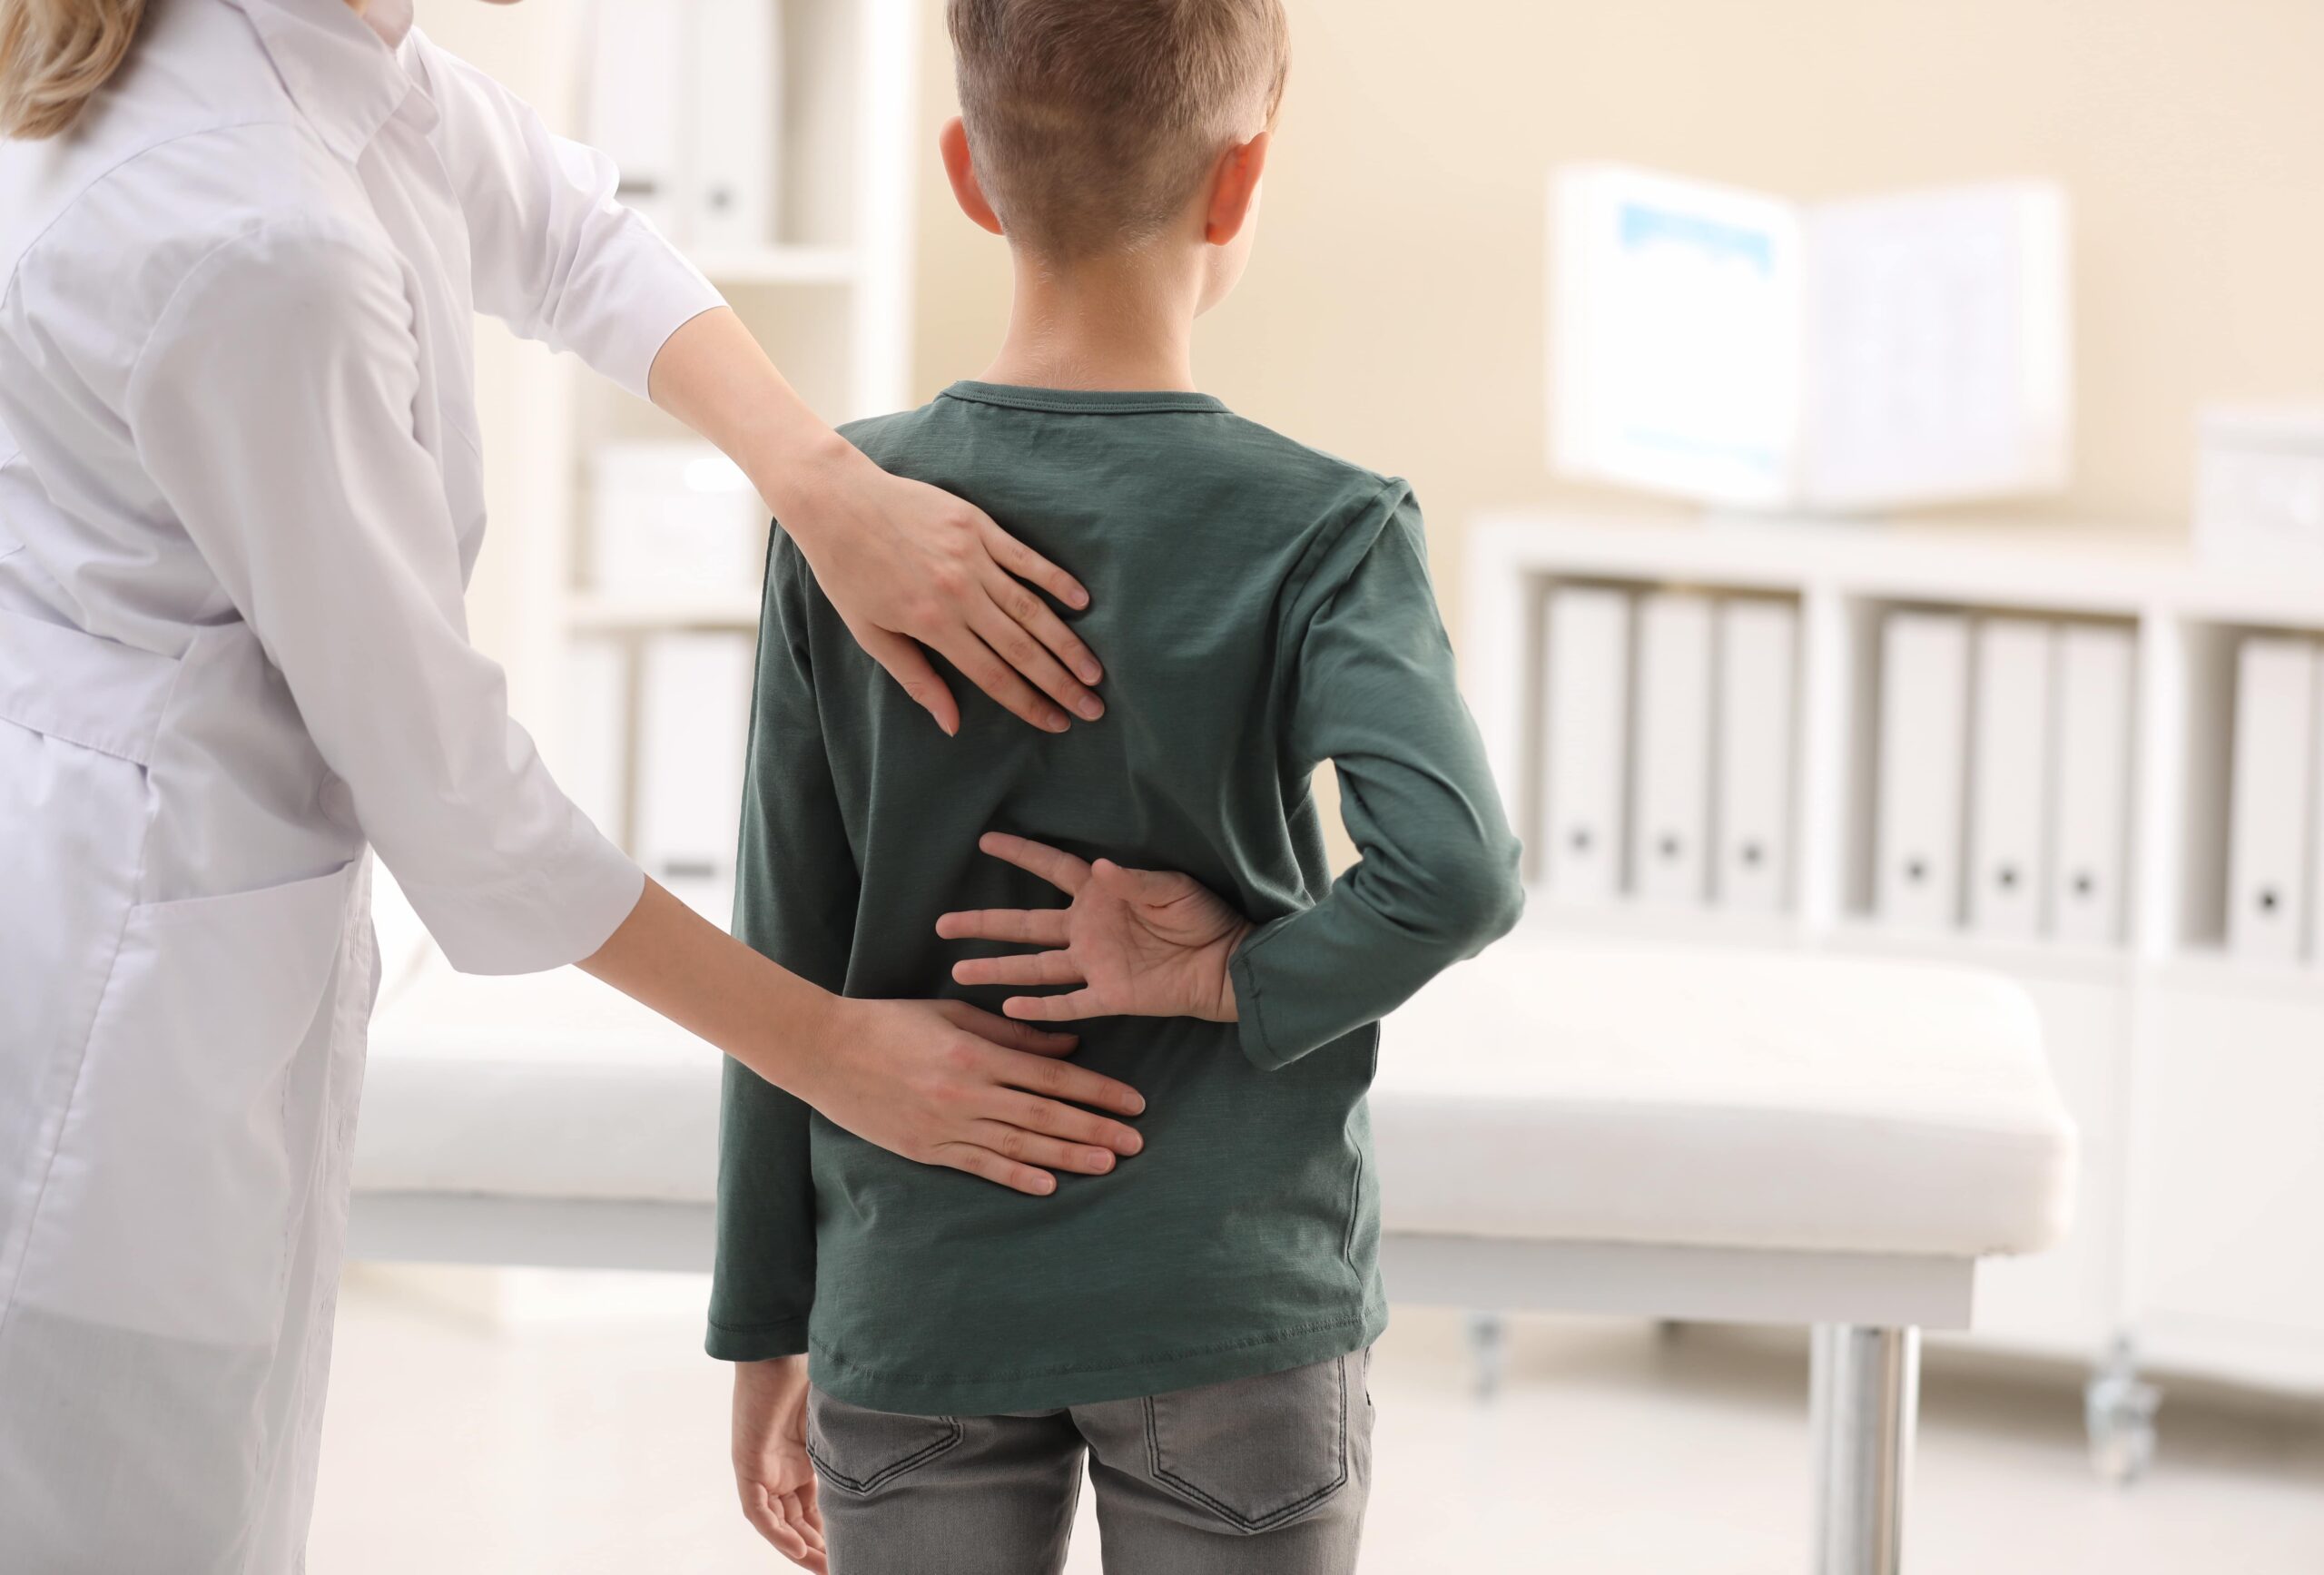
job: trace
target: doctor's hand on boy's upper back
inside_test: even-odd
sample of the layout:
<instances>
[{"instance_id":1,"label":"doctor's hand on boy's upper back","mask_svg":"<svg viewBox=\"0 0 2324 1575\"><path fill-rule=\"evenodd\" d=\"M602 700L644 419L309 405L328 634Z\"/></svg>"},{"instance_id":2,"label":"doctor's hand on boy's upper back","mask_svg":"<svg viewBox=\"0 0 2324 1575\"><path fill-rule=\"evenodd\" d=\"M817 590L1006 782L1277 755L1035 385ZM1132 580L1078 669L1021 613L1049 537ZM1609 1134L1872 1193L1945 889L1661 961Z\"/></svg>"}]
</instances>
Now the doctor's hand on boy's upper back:
<instances>
[{"instance_id":1,"label":"doctor's hand on boy's upper back","mask_svg":"<svg viewBox=\"0 0 2324 1575\"><path fill-rule=\"evenodd\" d=\"M731 307L699 313L670 336L651 363L649 393L655 403L734 458L804 556L854 638L949 734L959 731L958 703L929 658L932 650L1009 711L1049 732L1066 732L1072 714L1094 721L1104 709L1090 688L1101 680L1100 664L1033 587L1073 608L1087 607L1088 594L1072 576L1011 536L972 504L933 487L887 473L821 422L791 389Z\"/></svg>"},{"instance_id":2,"label":"doctor's hand on boy's upper back","mask_svg":"<svg viewBox=\"0 0 2324 1575\"><path fill-rule=\"evenodd\" d=\"M750 1523L790 1561L820 1575L828 1570L816 1476L806 1446L807 1358L801 1354L763 1361L735 1363L732 1434L732 1461L743 1514Z\"/></svg>"},{"instance_id":3,"label":"doctor's hand on boy's upper back","mask_svg":"<svg viewBox=\"0 0 2324 1575\"><path fill-rule=\"evenodd\" d=\"M1129 869L1102 859L1093 865L1060 850L1021 837L994 832L980 839L981 851L1038 875L1073 898L1065 908L953 911L938 919L940 937L1008 941L1049 948L1037 952L962 960L952 970L960 984L1080 987L1061 994L1011 997L1002 1004L1006 1015L1020 1019L1061 1021L1104 1016L1187 1017L1233 1022L1238 1015L1230 970L1233 956L1255 926L1202 884L1181 873Z\"/></svg>"}]
</instances>

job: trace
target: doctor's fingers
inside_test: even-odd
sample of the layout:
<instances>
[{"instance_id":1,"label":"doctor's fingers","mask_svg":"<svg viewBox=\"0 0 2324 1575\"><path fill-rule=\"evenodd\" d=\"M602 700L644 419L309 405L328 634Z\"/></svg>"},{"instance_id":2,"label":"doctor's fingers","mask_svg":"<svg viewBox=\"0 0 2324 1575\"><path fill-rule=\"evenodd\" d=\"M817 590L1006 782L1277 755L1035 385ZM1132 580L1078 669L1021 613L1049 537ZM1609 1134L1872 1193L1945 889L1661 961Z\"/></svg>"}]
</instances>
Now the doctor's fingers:
<instances>
[{"instance_id":1,"label":"doctor's fingers","mask_svg":"<svg viewBox=\"0 0 2324 1575\"><path fill-rule=\"evenodd\" d=\"M908 637L872 626L859 626L852 623L848 626L862 646L905 691L909 698L927 711L947 736L956 735L959 728L958 704L922 648Z\"/></svg>"},{"instance_id":2,"label":"doctor's fingers","mask_svg":"<svg viewBox=\"0 0 2324 1575\"><path fill-rule=\"evenodd\" d=\"M1083 685L1095 685L1103 679L1103 668L1097 657L1047 602L1010 574L996 568L987 579L986 588L995 606L1055 657ZM1077 698L1051 691L1055 696L1071 706Z\"/></svg>"},{"instance_id":3,"label":"doctor's fingers","mask_svg":"<svg viewBox=\"0 0 2324 1575\"><path fill-rule=\"evenodd\" d=\"M993 649L969 622L952 624L931 637L928 643L980 689L1018 717L1052 733L1061 733L1070 727L1068 713L1041 694Z\"/></svg>"},{"instance_id":4,"label":"doctor's fingers","mask_svg":"<svg viewBox=\"0 0 2324 1575\"><path fill-rule=\"evenodd\" d=\"M1029 607L1055 624L1054 615L1023 586L999 575L989 588L992 599L970 614L970 627L1000 655L1051 698L1085 721L1094 721L1103 714L1103 703L1038 640L1014 609Z\"/></svg>"},{"instance_id":5,"label":"doctor's fingers","mask_svg":"<svg viewBox=\"0 0 2324 1575\"><path fill-rule=\"evenodd\" d=\"M952 976L955 981L965 985L1000 984L1015 986L1078 985L1085 982L1084 973L1070 951L1060 950L1042 952L960 960L953 966Z\"/></svg>"},{"instance_id":6,"label":"doctor's fingers","mask_svg":"<svg viewBox=\"0 0 2324 1575\"><path fill-rule=\"evenodd\" d=\"M965 1069L979 1081L995 1088L1013 1090L1133 1117L1145 1110L1144 1097L1128 1085L1066 1061L988 1045L973 1047ZM1109 1122L1106 1124L1116 1135L1136 1139L1128 1128ZM1019 1022L1010 1026L1029 1032L1044 1032ZM1099 1138L1125 1153L1119 1142Z\"/></svg>"},{"instance_id":7,"label":"doctor's fingers","mask_svg":"<svg viewBox=\"0 0 2324 1575\"><path fill-rule=\"evenodd\" d=\"M980 537L993 560L1010 575L1037 586L1064 605L1078 609L1088 607L1090 599L1088 591L1073 576L1013 536L980 511ZM1087 682L1098 682L1094 661L1069 634L1066 635L1070 649L1043 636L1045 642L1085 675ZM1073 651L1080 651L1080 660L1072 655ZM1083 659L1089 661L1089 668L1083 667Z\"/></svg>"},{"instance_id":8,"label":"doctor's fingers","mask_svg":"<svg viewBox=\"0 0 2324 1575\"><path fill-rule=\"evenodd\" d=\"M1084 1145L1037 1132L999 1119L971 1123L960 1142L996 1153L1017 1164L1088 1175L1103 1175L1113 1169L1118 1159L1115 1152L1106 1147Z\"/></svg>"},{"instance_id":9,"label":"doctor's fingers","mask_svg":"<svg viewBox=\"0 0 2324 1575\"><path fill-rule=\"evenodd\" d=\"M997 1088L961 1113L1038 1136L1060 1139L1087 1147L1102 1147L1124 1157L1141 1151L1144 1138L1135 1128L1074 1105L1019 1090Z\"/></svg>"}]
</instances>

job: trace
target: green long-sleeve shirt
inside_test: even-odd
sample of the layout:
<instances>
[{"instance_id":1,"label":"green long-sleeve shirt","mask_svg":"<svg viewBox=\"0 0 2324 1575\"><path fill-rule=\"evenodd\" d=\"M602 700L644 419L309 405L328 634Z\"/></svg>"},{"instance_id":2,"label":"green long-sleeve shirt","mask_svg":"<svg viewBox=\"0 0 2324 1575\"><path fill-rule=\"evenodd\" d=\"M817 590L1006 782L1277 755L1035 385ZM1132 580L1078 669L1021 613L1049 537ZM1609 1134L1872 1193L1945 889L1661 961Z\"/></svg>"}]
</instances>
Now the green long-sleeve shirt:
<instances>
[{"instance_id":1,"label":"green long-sleeve shirt","mask_svg":"<svg viewBox=\"0 0 2324 1575\"><path fill-rule=\"evenodd\" d=\"M737 933L803 977L856 998L962 996L996 1009L1008 990L953 986L949 970L975 945L938 940L933 922L948 909L1061 905L1061 893L976 850L984 830L1014 831L1090 856L1190 873L1260 923L1232 965L1241 1022L1112 1018L1084 1024L1079 1061L1144 1093L1143 1152L1039 1198L881 1152L731 1062L726 1073L710 1353L740 1361L809 1351L814 1382L842 1400L887 1411L970 1415L1095 1403L1285 1369L1359 1348L1384 1326L1367 1111L1380 1019L1442 969L1506 931L1520 908L1516 856L1430 590L1421 517L1408 487L1289 441L1201 395L1088 393L959 383L923 409L852 426L847 436L887 469L955 491L1082 580L1093 599L1078 629L1107 664L1105 718L1052 737L1019 722L955 677L963 725L948 740L858 646L780 532L770 557L740 855ZM1331 760L1360 861L1334 882L1309 778Z\"/></svg>"}]
</instances>

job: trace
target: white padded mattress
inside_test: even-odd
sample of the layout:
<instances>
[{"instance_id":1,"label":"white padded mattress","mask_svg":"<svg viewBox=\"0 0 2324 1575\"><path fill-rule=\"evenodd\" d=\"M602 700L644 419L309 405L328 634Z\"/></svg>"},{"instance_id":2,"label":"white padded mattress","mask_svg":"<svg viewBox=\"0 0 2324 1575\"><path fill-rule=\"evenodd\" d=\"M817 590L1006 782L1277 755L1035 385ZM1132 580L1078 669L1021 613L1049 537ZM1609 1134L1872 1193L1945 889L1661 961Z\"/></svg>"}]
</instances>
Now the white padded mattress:
<instances>
[{"instance_id":1,"label":"white padded mattress","mask_svg":"<svg viewBox=\"0 0 2324 1575\"><path fill-rule=\"evenodd\" d=\"M1482 958L1450 971L1387 1023L1373 1110L1388 1230L1494 1236L1969 1255L2035 1250L2056 1238L2070 1212L2073 1134L2046 1076L2034 1009L2014 988L1987 976L1905 964L1765 954L1595 947L1523 930ZM375 1028L355 1166L357 1188L598 1199L708 1200L714 1188L719 1058L714 1051L575 970L519 979L462 979L436 963L383 1010Z\"/></svg>"}]
</instances>

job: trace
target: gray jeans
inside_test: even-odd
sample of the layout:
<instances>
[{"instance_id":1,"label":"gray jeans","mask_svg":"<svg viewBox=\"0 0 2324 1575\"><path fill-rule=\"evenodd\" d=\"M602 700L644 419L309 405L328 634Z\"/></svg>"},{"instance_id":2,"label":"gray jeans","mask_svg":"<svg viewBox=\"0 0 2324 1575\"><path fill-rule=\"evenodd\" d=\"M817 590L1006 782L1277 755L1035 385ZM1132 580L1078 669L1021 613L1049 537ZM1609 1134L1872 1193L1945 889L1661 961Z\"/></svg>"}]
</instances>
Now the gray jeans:
<instances>
[{"instance_id":1,"label":"gray jeans","mask_svg":"<svg viewBox=\"0 0 2324 1575\"><path fill-rule=\"evenodd\" d=\"M978 1417L921 1417L874 1412L811 1391L808 1445L817 1469L832 1575L1052 1575L1063 1567L1087 1452L1107 1575L1351 1575L1369 1485L1373 1411L1365 1383L1368 1351L1299 1368L1200 1388L1049 1412Z\"/></svg>"}]
</instances>

